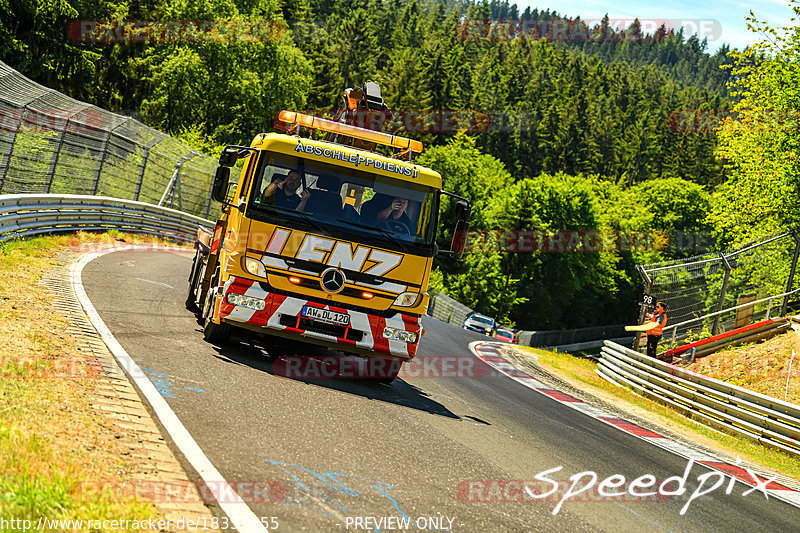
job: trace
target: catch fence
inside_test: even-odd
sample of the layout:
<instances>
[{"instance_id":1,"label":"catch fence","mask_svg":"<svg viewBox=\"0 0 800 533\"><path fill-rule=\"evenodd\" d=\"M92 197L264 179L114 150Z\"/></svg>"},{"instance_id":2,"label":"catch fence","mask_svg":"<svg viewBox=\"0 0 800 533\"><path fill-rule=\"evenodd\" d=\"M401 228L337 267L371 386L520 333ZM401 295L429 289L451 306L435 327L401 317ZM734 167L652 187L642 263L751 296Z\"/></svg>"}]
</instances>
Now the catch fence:
<instances>
[{"instance_id":1,"label":"catch fence","mask_svg":"<svg viewBox=\"0 0 800 533\"><path fill-rule=\"evenodd\" d=\"M718 334L768 317L785 314L787 307L795 307L794 277L800 250L800 236L792 227L743 245L732 251L702 255L683 260L637 266L645 284L645 300L641 304L641 319L648 303L652 307L658 300L667 303L668 325L688 322L679 326L674 335L677 340L686 340ZM776 299L773 295L784 295Z\"/></svg>"},{"instance_id":2,"label":"catch fence","mask_svg":"<svg viewBox=\"0 0 800 533\"><path fill-rule=\"evenodd\" d=\"M210 191L217 160L202 154L177 140L130 117L113 113L74 99L35 83L0 61L0 194L71 194L104 196L168 206L205 218L213 217Z\"/></svg>"}]
</instances>

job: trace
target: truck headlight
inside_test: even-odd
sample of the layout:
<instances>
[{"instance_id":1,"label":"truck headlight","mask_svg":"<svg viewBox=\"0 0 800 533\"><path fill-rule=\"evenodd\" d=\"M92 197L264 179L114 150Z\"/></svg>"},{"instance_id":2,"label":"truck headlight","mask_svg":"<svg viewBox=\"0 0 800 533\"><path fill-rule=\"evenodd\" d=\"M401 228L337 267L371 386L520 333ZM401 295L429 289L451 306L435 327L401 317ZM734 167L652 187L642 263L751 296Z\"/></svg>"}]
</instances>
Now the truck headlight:
<instances>
[{"instance_id":1,"label":"truck headlight","mask_svg":"<svg viewBox=\"0 0 800 533\"><path fill-rule=\"evenodd\" d=\"M419 297L419 293L407 291L400 294L395 300L393 305L404 307L409 307L415 305Z\"/></svg>"},{"instance_id":2,"label":"truck headlight","mask_svg":"<svg viewBox=\"0 0 800 533\"><path fill-rule=\"evenodd\" d=\"M265 268L262 262L256 259L249 257L244 257L244 266L246 271L251 274L259 277L266 278L267 276Z\"/></svg>"},{"instance_id":3,"label":"truck headlight","mask_svg":"<svg viewBox=\"0 0 800 533\"><path fill-rule=\"evenodd\" d=\"M391 340L397 340L408 344L412 344L417 342L418 337L417 333L398 329L389 327L385 327L383 333L383 338Z\"/></svg>"},{"instance_id":4,"label":"truck headlight","mask_svg":"<svg viewBox=\"0 0 800 533\"><path fill-rule=\"evenodd\" d=\"M263 310L265 307L265 302L263 299L250 297L243 295L230 292L225 296L228 303L236 306L240 306L259 311Z\"/></svg>"}]
</instances>

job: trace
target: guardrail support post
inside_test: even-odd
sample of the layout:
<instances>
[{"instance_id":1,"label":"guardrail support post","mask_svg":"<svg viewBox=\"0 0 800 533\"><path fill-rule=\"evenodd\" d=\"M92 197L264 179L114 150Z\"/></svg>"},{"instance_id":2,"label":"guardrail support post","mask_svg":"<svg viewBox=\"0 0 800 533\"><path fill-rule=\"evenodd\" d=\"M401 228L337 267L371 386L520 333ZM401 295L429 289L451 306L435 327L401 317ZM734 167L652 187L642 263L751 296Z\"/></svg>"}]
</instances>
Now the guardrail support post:
<instances>
[{"instance_id":1,"label":"guardrail support post","mask_svg":"<svg viewBox=\"0 0 800 533\"><path fill-rule=\"evenodd\" d=\"M718 313L722 311L723 307L730 275L731 267L726 256L722 253L718 253L721 259L725 268L725 273L717 308ZM720 314L717 314L714 319L712 330L712 336L717 335L718 331Z\"/></svg>"},{"instance_id":2,"label":"guardrail support post","mask_svg":"<svg viewBox=\"0 0 800 533\"><path fill-rule=\"evenodd\" d=\"M795 249L790 270L787 281L785 292L790 293L792 289L794 275L798 261L798 257L800 254L800 236L793 226L790 230L795 242ZM782 316L786 313L786 309L788 302L789 294L786 294L783 300L780 310L780 315Z\"/></svg>"}]
</instances>

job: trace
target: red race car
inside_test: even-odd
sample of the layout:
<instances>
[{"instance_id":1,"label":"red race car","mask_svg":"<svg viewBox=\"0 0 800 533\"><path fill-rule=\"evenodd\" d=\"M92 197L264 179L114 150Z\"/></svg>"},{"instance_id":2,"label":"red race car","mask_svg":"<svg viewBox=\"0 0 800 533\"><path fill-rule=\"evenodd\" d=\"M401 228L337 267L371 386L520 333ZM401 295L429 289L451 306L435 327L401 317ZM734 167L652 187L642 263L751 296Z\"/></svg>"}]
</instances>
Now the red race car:
<instances>
[{"instance_id":1,"label":"red race car","mask_svg":"<svg viewBox=\"0 0 800 533\"><path fill-rule=\"evenodd\" d=\"M516 344L519 342L514 332L509 329L499 328L495 332L495 338L504 341Z\"/></svg>"}]
</instances>

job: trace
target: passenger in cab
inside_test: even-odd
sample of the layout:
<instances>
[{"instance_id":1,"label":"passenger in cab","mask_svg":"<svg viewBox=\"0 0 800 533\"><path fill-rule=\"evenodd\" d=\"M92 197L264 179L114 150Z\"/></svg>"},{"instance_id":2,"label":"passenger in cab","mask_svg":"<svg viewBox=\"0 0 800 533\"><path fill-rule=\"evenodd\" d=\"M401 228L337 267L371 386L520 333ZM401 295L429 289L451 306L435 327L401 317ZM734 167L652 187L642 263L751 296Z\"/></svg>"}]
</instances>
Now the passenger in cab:
<instances>
[{"instance_id":1,"label":"passenger in cab","mask_svg":"<svg viewBox=\"0 0 800 533\"><path fill-rule=\"evenodd\" d=\"M397 197L392 197L380 194L376 194L372 199L362 205L361 216L363 223L378 226L391 225L392 222L400 223L407 229L407 233L411 233L412 223L406 212L409 203L408 199Z\"/></svg>"}]
</instances>

